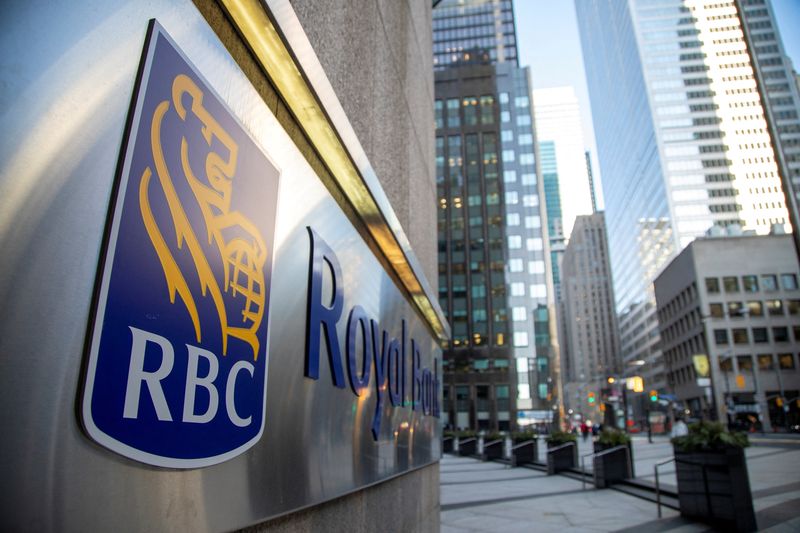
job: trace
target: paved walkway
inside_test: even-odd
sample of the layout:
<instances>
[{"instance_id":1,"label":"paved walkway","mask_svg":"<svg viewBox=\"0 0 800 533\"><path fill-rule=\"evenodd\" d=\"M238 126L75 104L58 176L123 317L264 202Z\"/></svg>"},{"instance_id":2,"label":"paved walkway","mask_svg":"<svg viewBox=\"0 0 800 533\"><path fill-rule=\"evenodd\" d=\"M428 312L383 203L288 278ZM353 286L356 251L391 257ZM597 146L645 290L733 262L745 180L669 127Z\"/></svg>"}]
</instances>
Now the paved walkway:
<instances>
[{"instance_id":1,"label":"paved walkway","mask_svg":"<svg viewBox=\"0 0 800 533\"><path fill-rule=\"evenodd\" d=\"M684 520L674 510L664 509L664 519L656 520L656 506L650 502L612 490L581 489L581 482L562 476L548 476L543 472L522 468L509 468L499 463L484 463L477 460L446 455L440 463L441 487L441 533L470 531L513 532L550 532L613 531L641 527L641 531L660 531L662 525L676 525L681 532L706 531L706 527L692 524Z\"/></svg>"},{"instance_id":2,"label":"paved walkway","mask_svg":"<svg viewBox=\"0 0 800 533\"><path fill-rule=\"evenodd\" d=\"M477 460L446 455L440 463L441 483L441 526L443 532L472 531L512 532L559 531L622 531L626 530L687 532L708 530L707 526L690 522L680 517L676 511L664 508L662 520L657 520L656 504L613 490L594 490L587 482L587 491L581 490L581 482L562 476L546 476L544 472L523 468L511 469L500 463L484 463ZM750 483L760 531L779 532L800 532L800 439L752 436L752 447L746 450ZM672 457L672 448L667 438L657 437L649 444L647 438L636 436L633 440L636 478L653 481L653 465L660 460ZM670 464L659 469L661 483L674 489L676 483L674 465ZM579 454L590 453L591 441L580 441ZM540 441L540 457L545 458L544 443Z\"/></svg>"}]
</instances>

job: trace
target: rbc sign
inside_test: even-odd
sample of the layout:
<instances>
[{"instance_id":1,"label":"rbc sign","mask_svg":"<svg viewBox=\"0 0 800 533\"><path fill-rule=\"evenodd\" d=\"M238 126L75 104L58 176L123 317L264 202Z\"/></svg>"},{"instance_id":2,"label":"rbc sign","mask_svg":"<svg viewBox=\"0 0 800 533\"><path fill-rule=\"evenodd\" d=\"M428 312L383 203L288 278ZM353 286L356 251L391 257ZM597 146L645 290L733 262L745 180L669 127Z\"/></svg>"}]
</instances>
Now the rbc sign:
<instances>
[{"instance_id":1,"label":"rbc sign","mask_svg":"<svg viewBox=\"0 0 800 533\"><path fill-rule=\"evenodd\" d=\"M82 420L87 433L98 443L122 455L149 464L179 469L213 465L239 455L258 441L264 429L268 353L267 343L272 255L279 172L154 20L150 28L120 163L119 180L100 269L82 404Z\"/></svg>"}]
</instances>

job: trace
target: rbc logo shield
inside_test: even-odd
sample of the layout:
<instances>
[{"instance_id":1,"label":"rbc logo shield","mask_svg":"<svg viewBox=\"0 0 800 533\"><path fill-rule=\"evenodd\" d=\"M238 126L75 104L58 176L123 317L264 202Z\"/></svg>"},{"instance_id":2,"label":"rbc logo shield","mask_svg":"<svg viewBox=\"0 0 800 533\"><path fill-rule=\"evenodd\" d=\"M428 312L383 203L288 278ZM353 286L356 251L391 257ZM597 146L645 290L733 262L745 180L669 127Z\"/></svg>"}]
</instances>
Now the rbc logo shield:
<instances>
[{"instance_id":1,"label":"rbc logo shield","mask_svg":"<svg viewBox=\"0 0 800 533\"><path fill-rule=\"evenodd\" d=\"M267 339L271 269L279 172L154 20L150 28L121 162L119 182L101 270L82 404L83 425L93 440L122 455L153 465L180 468L204 467L230 459L254 445L263 433L267 374Z\"/></svg>"}]
</instances>

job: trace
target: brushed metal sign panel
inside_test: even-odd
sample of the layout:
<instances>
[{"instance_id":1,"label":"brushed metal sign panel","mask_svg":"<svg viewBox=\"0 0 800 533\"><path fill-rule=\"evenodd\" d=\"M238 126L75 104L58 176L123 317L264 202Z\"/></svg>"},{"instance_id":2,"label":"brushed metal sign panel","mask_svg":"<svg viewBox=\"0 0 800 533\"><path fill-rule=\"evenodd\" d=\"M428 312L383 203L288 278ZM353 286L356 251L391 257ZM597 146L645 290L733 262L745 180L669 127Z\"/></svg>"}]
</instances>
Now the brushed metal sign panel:
<instances>
[{"instance_id":1,"label":"brushed metal sign panel","mask_svg":"<svg viewBox=\"0 0 800 533\"><path fill-rule=\"evenodd\" d=\"M0 419L8 430L0 446L0 471L4 497L0 505L0 530L82 531L114 528L119 531L230 530L324 501L438 460L440 453L436 385L442 352L426 327L195 8L184 2L153 1L145 4L106 0L82 2L11 2L0 41L9 68L0 69L0 82L4 86L0 123L6 139L0 148L0 294L5 302L0 323ZM97 445L82 429L76 407L80 403L87 325L91 319L92 297L120 149L148 23L155 17L260 149L280 171L271 278L267 390L263 435L247 451L218 464L198 468L176 469L145 464ZM318 322L308 324L311 310Z\"/></svg>"}]
</instances>

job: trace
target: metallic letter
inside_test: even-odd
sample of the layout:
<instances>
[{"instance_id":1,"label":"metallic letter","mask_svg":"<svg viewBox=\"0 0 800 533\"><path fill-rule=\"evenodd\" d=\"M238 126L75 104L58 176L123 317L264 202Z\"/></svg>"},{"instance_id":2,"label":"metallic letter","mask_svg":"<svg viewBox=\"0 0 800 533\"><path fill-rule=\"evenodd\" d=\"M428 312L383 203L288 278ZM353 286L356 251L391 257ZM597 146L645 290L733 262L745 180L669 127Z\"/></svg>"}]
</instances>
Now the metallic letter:
<instances>
[{"instance_id":1,"label":"metallic letter","mask_svg":"<svg viewBox=\"0 0 800 533\"><path fill-rule=\"evenodd\" d=\"M183 414L183 422L206 423L212 420L217 412L219 401L219 394L213 382L218 375L219 365L217 358L212 352L187 344L188 352L188 361ZM204 414L195 414L195 394L198 386L205 388L209 395L209 406ZM209 372L204 378L197 376L200 356L204 358L209 362Z\"/></svg>"},{"instance_id":2,"label":"metallic letter","mask_svg":"<svg viewBox=\"0 0 800 533\"><path fill-rule=\"evenodd\" d=\"M370 370L371 364L368 347L370 343L368 321L366 314L361 306L355 305L349 315L347 327L346 352L348 368L348 374L351 387L356 396L360 396L363 390L368 386L370 378ZM356 362L357 332L360 325L362 336L362 371L361 376L359 376Z\"/></svg>"},{"instance_id":3,"label":"metallic letter","mask_svg":"<svg viewBox=\"0 0 800 533\"><path fill-rule=\"evenodd\" d=\"M171 372L174 362L174 352L172 346L167 339L158 335L129 326L133 336L127 386L126 391L123 417L137 419L138 413L141 385L142 381L146 382L158 419L162 421L173 421L160 382ZM161 364L155 372L144 372L144 362L147 342L153 342L161 348L162 355Z\"/></svg>"},{"instance_id":4,"label":"metallic letter","mask_svg":"<svg viewBox=\"0 0 800 533\"><path fill-rule=\"evenodd\" d=\"M235 386L237 375L241 370L245 370L250 373L251 378L254 374L255 369L252 364L244 360L240 360L233 365L228 376L226 386L226 408L228 416L232 423L239 427L244 427L250 425L252 421L252 415L245 418L241 418L236 411L235 406Z\"/></svg>"},{"instance_id":5,"label":"metallic letter","mask_svg":"<svg viewBox=\"0 0 800 533\"><path fill-rule=\"evenodd\" d=\"M340 283L342 276L340 264L333 251L312 228L307 227L311 243L311 256L309 272L305 376L314 379L319 377L320 325L324 332L332 378L335 386L341 388L345 388L345 383L336 328L336 324L341 316L343 305L343 293ZM332 275L333 297L329 308L322 301L323 279L323 263L327 263Z\"/></svg>"}]
</instances>

